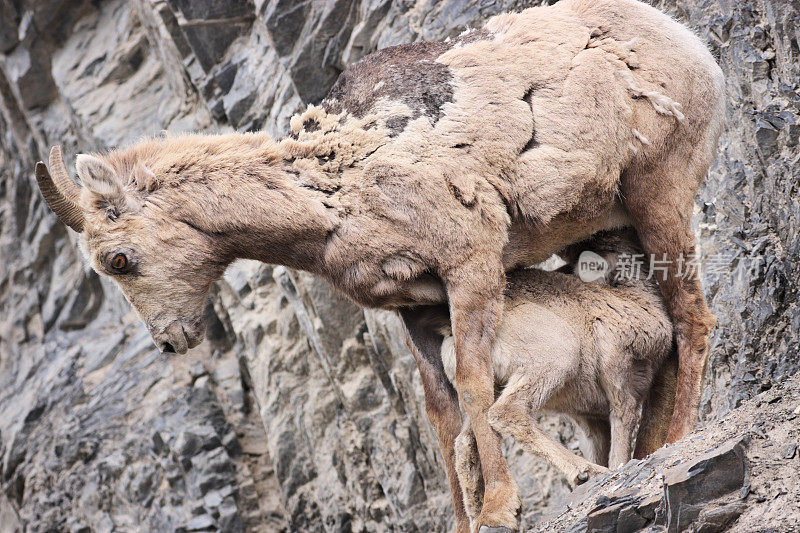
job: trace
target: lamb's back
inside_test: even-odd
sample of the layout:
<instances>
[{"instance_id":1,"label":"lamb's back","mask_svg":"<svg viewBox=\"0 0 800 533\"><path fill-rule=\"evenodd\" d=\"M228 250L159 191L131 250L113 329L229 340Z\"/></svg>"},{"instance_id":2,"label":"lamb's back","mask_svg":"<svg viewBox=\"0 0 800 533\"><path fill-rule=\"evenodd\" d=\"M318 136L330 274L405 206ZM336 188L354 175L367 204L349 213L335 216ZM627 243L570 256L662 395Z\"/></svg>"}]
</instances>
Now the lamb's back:
<instances>
[{"instance_id":1,"label":"lamb's back","mask_svg":"<svg viewBox=\"0 0 800 533\"><path fill-rule=\"evenodd\" d=\"M543 313L539 310L544 309L571 325L585 349L590 349L597 339L598 327L602 327L606 335L612 335L619 346L628 347L633 357L640 359L664 357L672 347L672 322L654 277L648 277L646 273L638 279L619 280L609 284L600 282L583 282L577 276L560 272L551 272L534 269L521 269L507 274L506 309L517 309L516 314L529 313L533 318ZM536 323L544 321L539 318Z\"/></svg>"}]
</instances>

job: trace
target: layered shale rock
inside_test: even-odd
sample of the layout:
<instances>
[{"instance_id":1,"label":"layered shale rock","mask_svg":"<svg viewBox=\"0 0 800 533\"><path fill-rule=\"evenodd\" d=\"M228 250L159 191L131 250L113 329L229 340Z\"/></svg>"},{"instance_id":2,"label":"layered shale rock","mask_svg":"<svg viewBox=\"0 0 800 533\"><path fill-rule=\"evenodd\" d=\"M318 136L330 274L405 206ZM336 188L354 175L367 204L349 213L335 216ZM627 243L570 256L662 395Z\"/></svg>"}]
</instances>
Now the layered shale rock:
<instances>
[{"instance_id":1,"label":"layered shale rock","mask_svg":"<svg viewBox=\"0 0 800 533\"><path fill-rule=\"evenodd\" d=\"M631 461L610 475L591 480L568 497L563 507L555 509L540 525L541 531L554 532L568 531L631 532L644 530L673 532L688 531L711 533L726 531L794 531L799 523L800 488L795 481L800 462L797 450L800 433L797 421L800 417L800 378L796 376L748 401L716 423L708 425L675 445L666 446L643 461Z\"/></svg>"},{"instance_id":2,"label":"layered shale rock","mask_svg":"<svg viewBox=\"0 0 800 533\"><path fill-rule=\"evenodd\" d=\"M73 235L48 211L36 189L31 169L52 144L64 144L69 164L77 153L115 146L166 131L266 130L279 137L293 114L322 98L346 65L379 48L404 42L450 38L496 13L540 3L508 0L390 1L386 0L268 1L109 0L0 0L0 509L0 530L367 531L445 531L451 523L449 497L434 433L426 420L420 382L394 315L360 309L308 274L245 262L234 264L214 289L208 309L209 341L183 358L161 357L116 288L84 266ZM552 470L509 443L507 451L525 502L525 523L530 527L544 516L550 530L632 531L645 527L679 530L690 520L698 531L749 530L764 524L794 525L800 520L795 489L785 480L798 459L797 384L786 380L798 371L798 230L799 38L797 4L775 0L749 2L658 0L654 4L685 21L707 40L727 75L728 117L717 160L699 197L695 220L703 255L705 288L719 325L713 333L701 433L589 485L568 500L565 484ZM571 426L553 417L542 423L566 444L574 442Z\"/></svg>"}]
</instances>

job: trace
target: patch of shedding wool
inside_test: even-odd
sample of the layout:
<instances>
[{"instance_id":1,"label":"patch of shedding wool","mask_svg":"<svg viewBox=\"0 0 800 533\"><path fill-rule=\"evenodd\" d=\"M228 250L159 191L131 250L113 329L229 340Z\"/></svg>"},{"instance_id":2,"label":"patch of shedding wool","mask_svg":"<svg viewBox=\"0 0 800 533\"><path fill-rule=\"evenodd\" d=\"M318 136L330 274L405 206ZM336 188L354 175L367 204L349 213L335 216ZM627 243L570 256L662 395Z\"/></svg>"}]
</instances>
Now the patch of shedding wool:
<instances>
[{"instance_id":1,"label":"patch of shedding wool","mask_svg":"<svg viewBox=\"0 0 800 533\"><path fill-rule=\"evenodd\" d=\"M667 96L657 91L648 91L638 86L631 72L626 70L619 70L615 73L628 84L628 92L635 98L646 98L657 112L664 115L675 117L679 122L683 121L685 117L681 111L681 104L673 100Z\"/></svg>"},{"instance_id":2,"label":"patch of shedding wool","mask_svg":"<svg viewBox=\"0 0 800 533\"><path fill-rule=\"evenodd\" d=\"M649 147L650 143L650 142L644 135L634 128L632 131L633 135L643 144Z\"/></svg>"}]
</instances>

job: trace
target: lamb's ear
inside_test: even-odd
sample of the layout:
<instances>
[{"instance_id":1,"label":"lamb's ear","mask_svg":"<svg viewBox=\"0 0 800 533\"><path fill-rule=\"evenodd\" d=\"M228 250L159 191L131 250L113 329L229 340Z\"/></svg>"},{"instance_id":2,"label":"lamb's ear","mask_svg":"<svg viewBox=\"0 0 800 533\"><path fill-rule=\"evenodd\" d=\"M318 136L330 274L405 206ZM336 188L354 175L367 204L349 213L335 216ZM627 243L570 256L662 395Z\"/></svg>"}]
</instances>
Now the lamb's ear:
<instances>
[{"instance_id":1,"label":"lamb's ear","mask_svg":"<svg viewBox=\"0 0 800 533\"><path fill-rule=\"evenodd\" d=\"M136 186L139 190L143 190L149 193L158 188L159 182L156 176L147 166L140 162L133 170L133 180Z\"/></svg>"},{"instance_id":2,"label":"lamb's ear","mask_svg":"<svg viewBox=\"0 0 800 533\"><path fill-rule=\"evenodd\" d=\"M98 158L87 154L78 154L76 162L76 169L83 186L97 195L109 201L112 201L123 196L123 189L118 179L114 175L114 171L109 165Z\"/></svg>"}]
</instances>

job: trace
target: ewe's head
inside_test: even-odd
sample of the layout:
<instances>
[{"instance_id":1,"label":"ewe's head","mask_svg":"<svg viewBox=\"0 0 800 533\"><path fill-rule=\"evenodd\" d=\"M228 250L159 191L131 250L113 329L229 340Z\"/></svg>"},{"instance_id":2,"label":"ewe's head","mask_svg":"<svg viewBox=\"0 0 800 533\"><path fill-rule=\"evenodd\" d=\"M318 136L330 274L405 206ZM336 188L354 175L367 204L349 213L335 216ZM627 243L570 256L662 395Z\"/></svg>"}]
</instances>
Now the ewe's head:
<instances>
[{"instance_id":1,"label":"ewe's head","mask_svg":"<svg viewBox=\"0 0 800 533\"><path fill-rule=\"evenodd\" d=\"M159 181L168 170L158 163L148 165L141 146L137 149L113 153L103 157L79 155L76 164L82 187L78 187L68 175L59 147L54 147L50 155L51 176L43 162L36 165L36 175L39 186L49 206L63 222L82 234L83 248L96 271L113 279L146 323L157 346L162 351L184 353L202 341L205 329L203 313L210 285L221 276L230 259L215 245L212 237L180 219L174 187L158 187ZM149 152L159 148L154 140Z\"/></svg>"}]
</instances>

